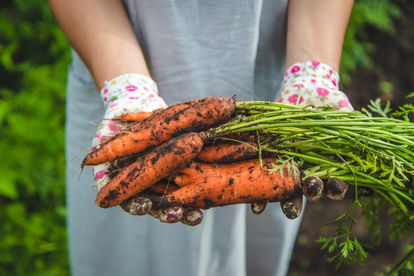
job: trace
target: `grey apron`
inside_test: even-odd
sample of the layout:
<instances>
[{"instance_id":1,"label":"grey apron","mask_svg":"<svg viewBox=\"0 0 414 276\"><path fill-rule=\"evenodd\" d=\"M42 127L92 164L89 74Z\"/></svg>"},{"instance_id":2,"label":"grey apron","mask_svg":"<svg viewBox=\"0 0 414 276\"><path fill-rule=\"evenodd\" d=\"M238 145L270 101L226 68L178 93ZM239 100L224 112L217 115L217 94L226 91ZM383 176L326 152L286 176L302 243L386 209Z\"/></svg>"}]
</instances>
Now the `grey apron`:
<instances>
[{"instance_id":1,"label":"grey apron","mask_svg":"<svg viewBox=\"0 0 414 276\"><path fill-rule=\"evenodd\" d=\"M204 219L200 226L191 227L180 224L164 224L149 216L135 217L125 213L119 208L101 209L94 204L96 190L90 168L85 168L78 181L79 166L90 145L98 124L103 116L104 108L89 72L77 55L73 52L73 61L69 71L67 94L66 148L67 164L67 198L70 258L72 275L78 276L95 275L192 276L223 275L233 276L256 275L286 275L291 254L300 220L290 221L284 217L278 204L271 204L261 216L254 216L244 205L232 206L204 211ZM161 96L170 104L207 96L237 96L237 100L275 100L283 72L284 58L286 1L258 0L207 1L127 0L125 4L154 79L158 85Z\"/></svg>"}]
</instances>

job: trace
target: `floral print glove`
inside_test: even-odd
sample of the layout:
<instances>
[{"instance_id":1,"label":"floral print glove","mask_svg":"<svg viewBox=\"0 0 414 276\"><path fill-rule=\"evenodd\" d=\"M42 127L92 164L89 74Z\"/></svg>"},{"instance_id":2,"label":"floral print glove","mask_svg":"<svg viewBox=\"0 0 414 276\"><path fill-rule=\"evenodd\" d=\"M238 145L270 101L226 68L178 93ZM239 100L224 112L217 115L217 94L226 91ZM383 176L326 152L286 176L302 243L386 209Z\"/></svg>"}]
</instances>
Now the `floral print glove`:
<instances>
[{"instance_id":1,"label":"floral print glove","mask_svg":"<svg viewBox=\"0 0 414 276\"><path fill-rule=\"evenodd\" d=\"M353 111L353 108L347 96L339 90L339 74L332 69L329 65L314 61L307 61L309 62L296 63L286 70L284 75L281 94L278 102L300 106L313 106L317 107L324 106L330 106L337 110L349 111Z\"/></svg>"},{"instance_id":2,"label":"floral print glove","mask_svg":"<svg viewBox=\"0 0 414 276\"><path fill-rule=\"evenodd\" d=\"M296 63L289 67L284 74L281 94L278 102L299 106L311 106L315 107L330 106L336 110L353 111L353 108L347 96L339 90L339 74L332 69L329 65L314 61L307 61L309 62ZM282 203L282 209L285 214L290 212L285 210L289 205L295 207L302 202L299 197ZM266 203L254 203L250 205L254 214L260 214L266 208ZM296 218L300 213L300 209L296 208L292 208L294 216L288 218ZM317 201L320 197L311 200Z\"/></svg>"},{"instance_id":3,"label":"floral print glove","mask_svg":"<svg viewBox=\"0 0 414 276\"><path fill-rule=\"evenodd\" d=\"M93 150L96 150L100 144L125 129L126 123L113 119L128 113L143 112L150 112L168 106L158 94L158 89L156 83L150 78L140 74L124 74L104 83L104 87L100 92L104 104L106 108L103 120L92 142ZM191 225L195 225L201 221L202 215L201 210L188 210L181 207L158 209L152 207L152 203L148 198L142 197L136 197L122 203L121 206L127 212L134 215L142 215L147 213L157 218L163 222L175 222L179 221ZM98 189L100 189L109 182L110 176L117 168L114 162L108 162L93 167L93 173Z\"/></svg>"},{"instance_id":4,"label":"floral print glove","mask_svg":"<svg viewBox=\"0 0 414 276\"><path fill-rule=\"evenodd\" d=\"M314 107L329 106L337 110L350 111L354 110L347 96L339 90L339 74L332 69L329 65L314 61L307 61L309 62L296 63L289 67L284 74L281 94L278 102L299 106L312 106ZM298 197L284 202L281 205L283 211L289 219L295 218L300 215L302 201L302 197ZM254 213L261 213L264 209L267 203L252 204L252 209ZM319 200L322 194L320 189L324 184L320 181L319 185L312 185L319 188L319 194L311 199L305 192L305 196L310 200L315 201ZM313 183L314 178L310 178L305 181L304 190L308 189L309 184ZM295 207L300 206L300 208Z\"/></svg>"},{"instance_id":5,"label":"floral print glove","mask_svg":"<svg viewBox=\"0 0 414 276\"><path fill-rule=\"evenodd\" d=\"M104 119L100 125L96 134L92 142L92 150L96 150L102 142L122 131L124 127L123 123L112 119L128 113L137 112L150 112L156 109L163 108L167 106L161 97L158 96L158 90L155 82L151 79L145 76L137 74L124 74L104 83L104 88L99 92L106 108ZM93 166L94 175L98 189L102 188L109 180L108 174L110 170L110 163Z\"/></svg>"}]
</instances>

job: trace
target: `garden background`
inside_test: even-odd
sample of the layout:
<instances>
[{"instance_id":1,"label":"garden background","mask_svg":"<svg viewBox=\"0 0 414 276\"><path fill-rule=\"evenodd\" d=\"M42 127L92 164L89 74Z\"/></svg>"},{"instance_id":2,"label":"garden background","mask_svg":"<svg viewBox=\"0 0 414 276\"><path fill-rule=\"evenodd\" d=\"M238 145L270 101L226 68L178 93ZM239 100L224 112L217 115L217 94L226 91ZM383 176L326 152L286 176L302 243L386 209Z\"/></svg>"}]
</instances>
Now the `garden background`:
<instances>
[{"instance_id":1,"label":"garden background","mask_svg":"<svg viewBox=\"0 0 414 276\"><path fill-rule=\"evenodd\" d=\"M68 43L53 17L46 1L40 0L2 0L0 8L0 151L2 158L0 165L0 275L69 275L67 255L64 167L64 137L66 72L70 59ZM391 101L393 105L399 105L409 101L404 97L414 89L414 1L405 0L356 0L346 38L341 67L342 89L348 93L355 107L365 106L371 99L379 97ZM384 236L379 245L369 249L370 256L364 267L357 264L343 266L338 270L326 261L327 256L315 241L319 235L326 233L325 223L343 212L353 200L349 199L341 203L322 200L315 204L308 204L296 245L289 274L293 276L306 275L375 275L394 265L403 255L413 238L396 238L392 240L387 235L387 212L383 214ZM370 241L372 236L361 221L356 230L361 240ZM413 263L409 262L406 269L414 275Z\"/></svg>"}]
</instances>

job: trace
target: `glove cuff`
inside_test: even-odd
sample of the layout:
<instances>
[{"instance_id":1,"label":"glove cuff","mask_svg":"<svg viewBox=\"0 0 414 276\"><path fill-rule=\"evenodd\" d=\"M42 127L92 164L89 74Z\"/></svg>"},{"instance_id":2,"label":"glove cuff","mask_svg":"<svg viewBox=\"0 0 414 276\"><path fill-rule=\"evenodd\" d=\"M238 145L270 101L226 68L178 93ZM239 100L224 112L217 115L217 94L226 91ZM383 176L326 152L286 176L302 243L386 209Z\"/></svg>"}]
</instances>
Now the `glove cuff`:
<instances>
[{"instance_id":1,"label":"glove cuff","mask_svg":"<svg viewBox=\"0 0 414 276\"><path fill-rule=\"evenodd\" d=\"M158 95L158 88L155 82L150 78L144 75L140 74L134 74L131 73L118 76L108 81L104 81L104 87L101 89L100 94L104 102L105 106L116 100L120 98L124 98L138 95L145 96L150 94L154 94Z\"/></svg>"},{"instance_id":2,"label":"glove cuff","mask_svg":"<svg viewBox=\"0 0 414 276\"><path fill-rule=\"evenodd\" d=\"M123 114L133 112L150 112L156 109L163 108L167 106L163 99L158 94L158 88L155 82L149 77L139 74L134 74L130 73L121 75L111 80L104 82L104 86L100 93L106 108L105 118L110 119Z\"/></svg>"},{"instance_id":3,"label":"glove cuff","mask_svg":"<svg viewBox=\"0 0 414 276\"><path fill-rule=\"evenodd\" d=\"M285 71L283 79L283 86L304 87L308 83L331 89L339 90L339 82L340 78L338 73L330 66L326 64L320 62L314 61L308 61L306 62L299 62L292 65Z\"/></svg>"}]
</instances>

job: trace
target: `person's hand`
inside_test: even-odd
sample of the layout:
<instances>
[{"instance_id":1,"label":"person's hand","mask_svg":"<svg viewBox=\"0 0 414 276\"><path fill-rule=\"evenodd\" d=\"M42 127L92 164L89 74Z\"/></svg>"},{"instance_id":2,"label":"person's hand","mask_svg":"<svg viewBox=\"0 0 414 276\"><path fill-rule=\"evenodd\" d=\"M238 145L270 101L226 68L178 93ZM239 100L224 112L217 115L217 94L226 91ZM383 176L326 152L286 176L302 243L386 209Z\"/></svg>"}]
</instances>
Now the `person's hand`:
<instances>
[{"instance_id":1,"label":"person's hand","mask_svg":"<svg viewBox=\"0 0 414 276\"><path fill-rule=\"evenodd\" d=\"M278 102L304 107L305 106L318 107L329 106L336 110L347 111L353 111L354 109L345 93L339 90L339 74L333 70L332 66L315 61L307 61L309 62L296 63L289 67L284 74L281 94ZM348 187L346 183L339 179L334 177L330 178L325 184L318 177L312 176L304 180L303 185L303 192L306 198L311 201L318 201L324 193L328 198L334 200L343 200Z\"/></svg>"},{"instance_id":2,"label":"person's hand","mask_svg":"<svg viewBox=\"0 0 414 276\"><path fill-rule=\"evenodd\" d=\"M289 67L284 74L282 88L279 100L279 102L298 106L312 106L314 107L329 106L336 110L349 111L353 111L353 108L346 94L339 90L339 74L332 69L329 65L314 61L307 61L309 62L296 63Z\"/></svg>"},{"instance_id":3,"label":"person's hand","mask_svg":"<svg viewBox=\"0 0 414 276\"><path fill-rule=\"evenodd\" d=\"M126 123L115 119L120 117L126 114L140 112L151 112L158 109L166 108L167 106L163 99L158 94L157 84L151 79L143 75L137 74L124 74L106 82L100 93L106 108L104 118L92 142L92 149L95 150L104 142L126 128ZM190 225L194 225L202 219L202 213L198 210L188 210L181 207L157 209L149 199L144 196L139 196L126 201L120 205L123 210L133 215L143 215L148 214L159 219L162 222L172 223L180 221ZM93 167L93 173L98 189L101 189L123 166L122 161L118 160L118 162L108 162Z\"/></svg>"},{"instance_id":4,"label":"person's hand","mask_svg":"<svg viewBox=\"0 0 414 276\"><path fill-rule=\"evenodd\" d=\"M306 106L316 107L329 106L337 110L350 111L354 110L348 98L345 93L339 90L339 74L332 69L329 65L314 61L307 61L309 62L296 63L289 67L284 73L282 87L279 102L303 107ZM318 201L324 192L330 199L338 200L343 199L345 193L348 186L338 179L334 178L324 184L318 177L310 177L303 182L303 191L306 198L311 201ZM282 211L290 218L295 218L300 214L301 198L296 198L282 203ZM253 213L258 214L262 213L266 207L266 203L255 203L251 205Z\"/></svg>"}]
</instances>

